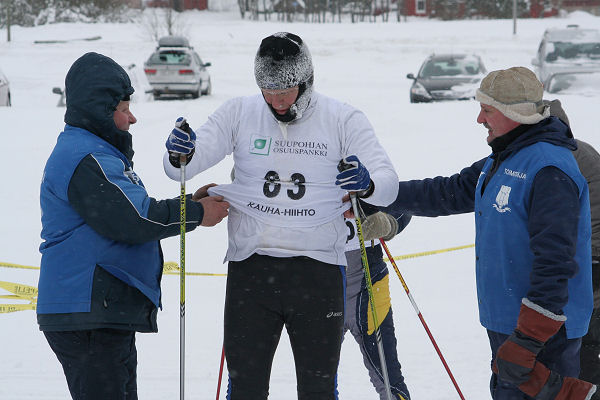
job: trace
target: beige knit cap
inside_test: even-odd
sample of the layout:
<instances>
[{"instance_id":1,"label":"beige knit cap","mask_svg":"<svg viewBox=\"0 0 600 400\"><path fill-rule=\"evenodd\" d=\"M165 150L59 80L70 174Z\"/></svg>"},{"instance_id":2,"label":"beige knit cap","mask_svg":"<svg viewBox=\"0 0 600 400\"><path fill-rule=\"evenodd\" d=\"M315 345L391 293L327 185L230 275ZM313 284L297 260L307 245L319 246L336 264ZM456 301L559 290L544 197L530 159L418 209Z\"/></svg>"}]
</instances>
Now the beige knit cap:
<instances>
[{"instance_id":1,"label":"beige knit cap","mask_svg":"<svg viewBox=\"0 0 600 400\"><path fill-rule=\"evenodd\" d=\"M508 118L516 122L524 124L535 124L550 116L549 108L542 103L543 91L543 86L532 71L524 67L513 67L505 70L499 70L490 72L481 82L480 87L476 92L476 100L481 103L489 105L497 109Z\"/></svg>"}]
</instances>

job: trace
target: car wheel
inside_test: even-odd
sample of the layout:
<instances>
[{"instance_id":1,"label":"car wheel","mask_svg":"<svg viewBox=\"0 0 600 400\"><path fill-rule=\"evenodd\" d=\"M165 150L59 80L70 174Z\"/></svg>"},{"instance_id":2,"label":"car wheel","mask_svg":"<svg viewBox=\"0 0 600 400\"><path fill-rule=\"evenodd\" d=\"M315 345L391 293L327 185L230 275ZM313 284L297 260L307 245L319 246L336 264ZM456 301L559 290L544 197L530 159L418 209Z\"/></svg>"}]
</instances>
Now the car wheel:
<instances>
[{"instance_id":1,"label":"car wheel","mask_svg":"<svg viewBox=\"0 0 600 400\"><path fill-rule=\"evenodd\" d=\"M203 92L202 90L202 95L210 95L212 91L212 89L211 80L209 79L207 87Z\"/></svg>"},{"instance_id":2,"label":"car wheel","mask_svg":"<svg viewBox=\"0 0 600 400\"><path fill-rule=\"evenodd\" d=\"M196 99L200 97L200 88L197 88L199 89L191 93L193 99Z\"/></svg>"},{"instance_id":3,"label":"car wheel","mask_svg":"<svg viewBox=\"0 0 600 400\"><path fill-rule=\"evenodd\" d=\"M10 107L12 105L11 102L11 96L9 91L7 98L7 101L6 106Z\"/></svg>"}]
</instances>

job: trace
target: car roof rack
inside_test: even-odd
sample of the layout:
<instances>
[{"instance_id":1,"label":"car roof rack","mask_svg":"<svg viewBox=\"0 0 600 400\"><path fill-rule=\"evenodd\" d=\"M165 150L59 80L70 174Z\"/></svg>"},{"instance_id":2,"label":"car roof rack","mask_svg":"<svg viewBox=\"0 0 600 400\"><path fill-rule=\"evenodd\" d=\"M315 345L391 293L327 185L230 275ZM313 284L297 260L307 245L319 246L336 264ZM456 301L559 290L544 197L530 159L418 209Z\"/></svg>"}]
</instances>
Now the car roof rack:
<instances>
[{"instance_id":1,"label":"car roof rack","mask_svg":"<svg viewBox=\"0 0 600 400\"><path fill-rule=\"evenodd\" d=\"M157 48L162 47L182 47L191 48L191 47L187 38L180 36L164 36L159 39Z\"/></svg>"}]
</instances>

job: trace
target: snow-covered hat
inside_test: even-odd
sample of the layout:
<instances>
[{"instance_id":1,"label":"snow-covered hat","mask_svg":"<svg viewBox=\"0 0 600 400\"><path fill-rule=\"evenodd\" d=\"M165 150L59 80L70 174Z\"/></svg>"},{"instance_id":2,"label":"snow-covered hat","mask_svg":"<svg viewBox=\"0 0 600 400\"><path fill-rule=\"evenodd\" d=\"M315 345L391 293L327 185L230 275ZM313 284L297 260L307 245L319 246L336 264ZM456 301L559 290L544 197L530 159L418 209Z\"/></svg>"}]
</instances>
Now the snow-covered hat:
<instances>
[{"instance_id":1,"label":"snow-covered hat","mask_svg":"<svg viewBox=\"0 0 600 400\"><path fill-rule=\"evenodd\" d=\"M542 103L543 90L543 86L532 71L524 67L513 67L505 70L499 70L490 72L481 82L480 87L476 92L476 100L481 103L489 105L497 109L508 118L516 122L524 124L535 124L550 116L549 108Z\"/></svg>"},{"instance_id":2,"label":"snow-covered hat","mask_svg":"<svg viewBox=\"0 0 600 400\"><path fill-rule=\"evenodd\" d=\"M289 121L300 118L308 106L312 92L313 78L313 66L311 56L307 46L299 36L286 32L279 32L264 38L261 43L255 58L255 77L257 85L262 89L275 90L291 88L297 86L299 87L299 94L297 99L290 109L290 115L286 118L275 113L273 114L279 118L283 117Z\"/></svg>"}]
</instances>

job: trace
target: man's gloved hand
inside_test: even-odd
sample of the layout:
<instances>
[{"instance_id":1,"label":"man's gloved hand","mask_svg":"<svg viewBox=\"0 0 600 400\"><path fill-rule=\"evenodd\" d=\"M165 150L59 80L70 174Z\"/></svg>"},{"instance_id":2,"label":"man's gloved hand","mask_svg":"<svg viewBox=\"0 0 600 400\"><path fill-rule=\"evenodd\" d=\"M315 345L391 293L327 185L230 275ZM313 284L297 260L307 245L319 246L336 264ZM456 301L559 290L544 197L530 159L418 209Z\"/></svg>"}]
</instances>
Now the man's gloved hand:
<instances>
[{"instance_id":1,"label":"man's gloved hand","mask_svg":"<svg viewBox=\"0 0 600 400\"><path fill-rule=\"evenodd\" d=\"M180 155L186 155L186 165L190 161L194 153L195 147L196 134L189 126L185 118L180 116L176 121L174 128L169 135L165 145L169 153L169 160L172 165L177 168L180 168Z\"/></svg>"},{"instance_id":2,"label":"man's gloved hand","mask_svg":"<svg viewBox=\"0 0 600 400\"><path fill-rule=\"evenodd\" d=\"M368 170L365 167L360 161L356 155L352 155L342 159L338 168L341 172L336 176L336 180L335 184L339 186L344 190L356 192L367 191L372 188L372 184ZM363 197L360 194L359 197Z\"/></svg>"},{"instance_id":3,"label":"man's gloved hand","mask_svg":"<svg viewBox=\"0 0 600 400\"><path fill-rule=\"evenodd\" d=\"M196 134L189 126L185 118L184 117L180 117L176 120L175 127L170 133L166 142L166 147L169 152L172 152L186 155L191 153L195 147Z\"/></svg>"},{"instance_id":4,"label":"man's gloved hand","mask_svg":"<svg viewBox=\"0 0 600 400\"><path fill-rule=\"evenodd\" d=\"M529 396L538 400L594 400L598 398L597 391L597 387L591 383L572 377L562 377L555 372L550 370L540 362L536 362L528 380L522 384L518 386L521 391Z\"/></svg>"},{"instance_id":5,"label":"man's gloved hand","mask_svg":"<svg viewBox=\"0 0 600 400\"><path fill-rule=\"evenodd\" d=\"M398 231L398 222L392 215L382 212L376 212L362 221L362 225L363 237L365 241L376 240L382 238L386 241L390 240L395 236Z\"/></svg>"},{"instance_id":6,"label":"man's gloved hand","mask_svg":"<svg viewBox=\"0 0 600 400\"><path fill-rule=\"evenodd\" d=\"M499 347L494 364L492 368L499 378L519 386L528 382L531 378L531 374L536 364L536 358L546 342L559 331L567 317L563 315L557 315L543 308L527 299L523 298L516 328L512 335Z\"/></svg>"}]
</instances>

